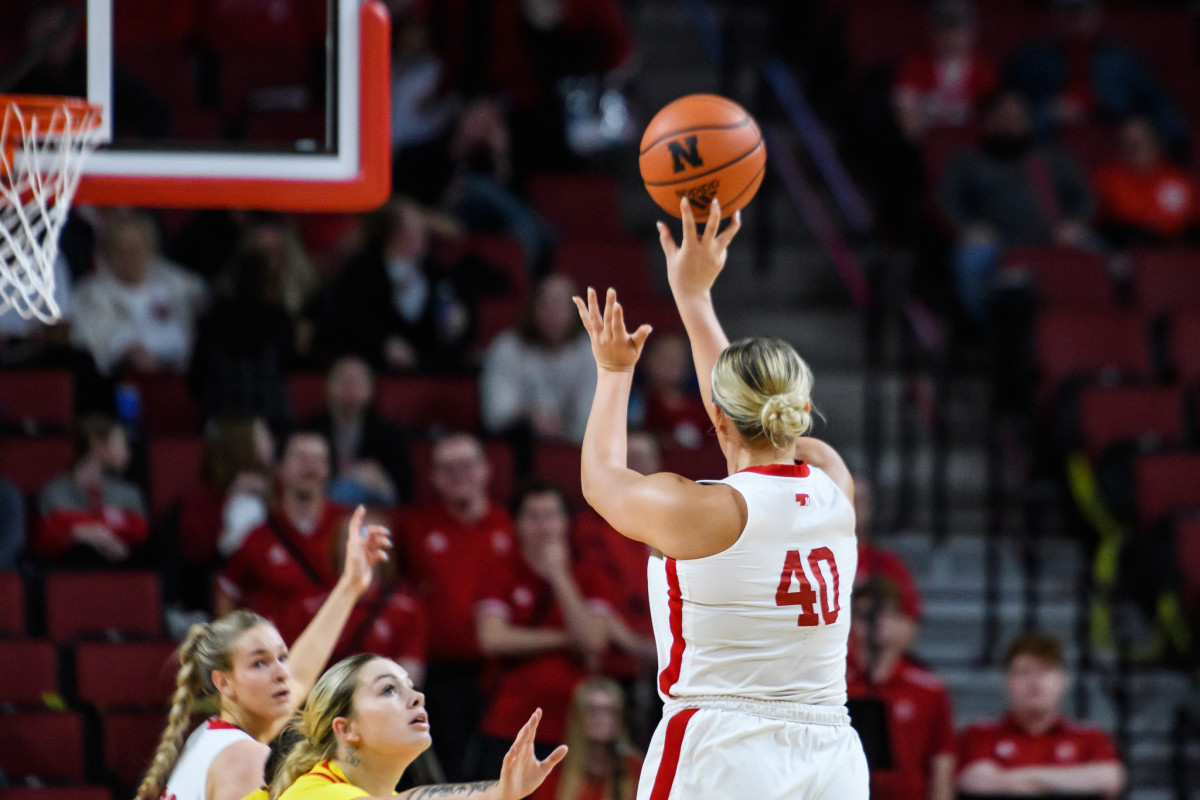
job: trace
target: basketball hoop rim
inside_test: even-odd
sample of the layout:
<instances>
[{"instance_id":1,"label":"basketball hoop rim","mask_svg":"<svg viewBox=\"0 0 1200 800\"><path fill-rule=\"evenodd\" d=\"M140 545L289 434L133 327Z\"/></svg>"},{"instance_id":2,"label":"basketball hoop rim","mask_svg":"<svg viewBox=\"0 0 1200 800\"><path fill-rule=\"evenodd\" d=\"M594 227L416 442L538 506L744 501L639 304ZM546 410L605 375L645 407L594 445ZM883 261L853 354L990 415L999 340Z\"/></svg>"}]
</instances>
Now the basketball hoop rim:
<instances>
[{"instance_id":1,"label":"basketball hoop rim","mask_svg":"<svg viewBox=\"0 0 1200 800\"><path fill-rule=\"evenodd\" d=\"M73 131L85 130L92 131L100 127L102 107L83 98L68 96L24 94L0 94L0 108L6 113L14 107L24 119L37 122L36 131L38 136L54 136L63 134L65 130L60 113L65 111L71 119Z\"/></svg>"}]
</instances>

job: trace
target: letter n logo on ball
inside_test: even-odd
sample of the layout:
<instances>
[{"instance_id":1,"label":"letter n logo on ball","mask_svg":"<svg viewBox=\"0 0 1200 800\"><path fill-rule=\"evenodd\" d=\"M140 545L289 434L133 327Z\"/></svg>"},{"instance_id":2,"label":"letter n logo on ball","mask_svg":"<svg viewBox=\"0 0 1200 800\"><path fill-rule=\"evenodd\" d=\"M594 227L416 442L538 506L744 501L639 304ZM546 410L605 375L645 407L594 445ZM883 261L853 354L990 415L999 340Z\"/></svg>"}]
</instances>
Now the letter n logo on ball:
<instances>
[{"instance_id":1,"label":"letter n logo on ball","mask_svg":"<svg viewBox=\"0 0 1200 800\"><path fill-rule=\"evenodd\" d=\"M684 160L692 167L702 167L703 162L698 152L698 137L694 135L684 138L682 145L678 140L667 142L673 161L674 172L678 173L683 171L687 168L684 164Z\"/></svg>"}]
</instances>

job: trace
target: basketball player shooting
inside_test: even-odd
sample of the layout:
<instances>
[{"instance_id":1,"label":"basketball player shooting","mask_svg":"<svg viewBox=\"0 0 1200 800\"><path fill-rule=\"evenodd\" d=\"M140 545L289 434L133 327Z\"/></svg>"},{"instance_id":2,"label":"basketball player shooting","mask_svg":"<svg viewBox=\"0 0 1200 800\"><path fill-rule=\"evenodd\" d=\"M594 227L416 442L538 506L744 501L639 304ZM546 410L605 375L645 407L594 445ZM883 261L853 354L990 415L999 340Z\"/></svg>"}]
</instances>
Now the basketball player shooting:
<instances>
[{"instance_id":1,"label":"basketball player shooting","mask_svg":"<svg viewBox=\"0 0 1200 800\"><path fill-rule=\"evenodd\" d=\"M740 214L720 233L720 207L714 200L703 233L699 232L688 200L679 202L684 232L678 245L665 224L658 224L671 290L691 344L702 395L727 463L728 478L697 483L669 473L642 476L626 467L627 410L634 369L651 328L643 325L630 335L615 290L609 289L602 308L594 288L575 301L592 343L599 378L583 444L582 487L585 498L619 533L653 547L647 575L665 711L650 746L637 793L638 800L746 797L756 800L857 800L868 797L868 770L862 747L846 713L845 671L853 579L857 558L850 472L832 447L803 435L811 428L811 370L788 344L773 338L749 338L730 344L717 320L710 293L740 226Z\"/></svg>"}]
</instances>

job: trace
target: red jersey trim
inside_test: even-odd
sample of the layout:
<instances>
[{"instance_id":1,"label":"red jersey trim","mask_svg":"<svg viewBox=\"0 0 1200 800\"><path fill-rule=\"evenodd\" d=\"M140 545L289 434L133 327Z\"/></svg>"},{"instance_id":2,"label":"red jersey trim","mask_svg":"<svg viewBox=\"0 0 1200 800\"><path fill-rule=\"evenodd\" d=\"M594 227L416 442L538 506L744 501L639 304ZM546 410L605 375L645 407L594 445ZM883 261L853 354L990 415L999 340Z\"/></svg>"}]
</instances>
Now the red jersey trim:
<instances>
[{"instance_id":1,"label":"red jersey trim","mask_svg":"<svg viewBox=\"0 0 1200 800\"><path fill-rule=\"evenodd\" d=\"M344 784L349 782L335 773L329 760L325 760L311 770L311 774L324 779L334 784Z\"/></svg>"},{"instance_id":2,"label":"red jersey trim","mask_svg":"<svg viewBox=\"0 0 1200 800\"><path fill-rule=\"evenodd\" d=\"M686 646L682 630L682 599L675 559L665 558L666 573L668 585L669 626L672 636L669 663L659 675L659 689L668 696L680 677L683 656Z\"/></svg>"},{"instance_id":3,"label":"red jersey trim","mask_svg":"<svg viewBox=\"0 0 1200 800\"><path fill-rule=\"evenodd\" d=\"M684 737L687 725L698 709L685 709L674 715L667 724L663 752L650 796L650 800L668 800L677 771Z\"/></svg>"},{"instance_id":4,"label":"red jersey trim","mask_svg":"<svg viewBox=\"0 0 1200 800\"><path fill-rule=\"evenodd\" d=\"M778 477L807 477L811 474L808 466L805 462L801 461L791 465L783 464L773 464L749 467L739 471L739 473L752 473Z\"/></svg>"},{"instance_id":5,"label":"red jersey trim","mask_svg":"<svg viewBox=\"0 0 1200 800\"><path fill-rule=\"evenodd\" d=\"M209 719L207 726L209 730L242 730L239 726L216 717Z\"/></svg>"}]
</instances>

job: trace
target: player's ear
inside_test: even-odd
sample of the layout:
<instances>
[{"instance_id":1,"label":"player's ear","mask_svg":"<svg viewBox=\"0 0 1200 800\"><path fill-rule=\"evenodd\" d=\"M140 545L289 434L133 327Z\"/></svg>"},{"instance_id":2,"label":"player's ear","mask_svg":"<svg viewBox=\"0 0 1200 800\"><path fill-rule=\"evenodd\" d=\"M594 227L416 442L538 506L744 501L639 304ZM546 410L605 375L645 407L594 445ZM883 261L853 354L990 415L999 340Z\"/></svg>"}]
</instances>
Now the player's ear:
<instances>
[{"instance_id":1,"label":"player's ear","mask_svg":"<svg viewBox=\"0 0 1200 800\"><path fill-rule=\"evenodd\" d=\"M230 700L234 699L235 694L232 687L230 677L228 672L220 670L213 670L211 674L211 678L213 685L222 697Z\"/></svg>"}]
</instances>

